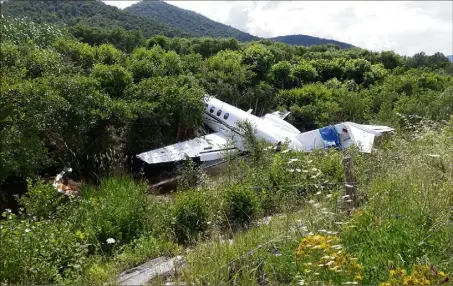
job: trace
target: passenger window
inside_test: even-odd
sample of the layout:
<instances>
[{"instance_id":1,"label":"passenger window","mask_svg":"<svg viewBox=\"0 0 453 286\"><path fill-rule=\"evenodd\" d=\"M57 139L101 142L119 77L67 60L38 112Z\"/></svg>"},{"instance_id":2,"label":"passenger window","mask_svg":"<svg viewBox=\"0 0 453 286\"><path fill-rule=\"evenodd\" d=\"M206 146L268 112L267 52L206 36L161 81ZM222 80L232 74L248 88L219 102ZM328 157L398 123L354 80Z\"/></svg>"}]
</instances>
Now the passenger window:
<instances>
[{"instance_id":1,"label":"passenger window","mask_svg":"<svg viewBox=\"0 0 453 286\"><path fill-rule=\"evenodd\" d=\"M215 107L211 107L210 112L211 113L213 113L215 109Z\"/></svg>"},{"instance_id":2,"label":"passenger window","mask_svg":"<svg viewBox=\"0 0 453 286\"><path fill-rule=\"evenodd\" d=\"M217 115L218 116L220 116L222 112L222 110L218 110Z\"/></svg>"},{"instance_id":3,"label":"passenger window","mask_svg":"<svg viewBox=\"0 0 453 286\"><path fill-rule=\"evenodd\" d=\"M225 121L227 118L228 120L229 114L229 113L225 113L224 116Z\"/></svg>"}]
</instances>

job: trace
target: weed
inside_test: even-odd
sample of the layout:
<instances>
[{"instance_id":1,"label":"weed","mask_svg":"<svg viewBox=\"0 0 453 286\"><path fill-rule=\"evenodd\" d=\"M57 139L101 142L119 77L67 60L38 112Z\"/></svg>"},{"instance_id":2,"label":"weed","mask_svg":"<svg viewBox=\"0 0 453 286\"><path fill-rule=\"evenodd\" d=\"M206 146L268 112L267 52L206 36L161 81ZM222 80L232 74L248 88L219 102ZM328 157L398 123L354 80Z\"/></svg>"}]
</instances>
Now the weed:
<instances>
[{"instance_id":1,"label":"weed","mask_svg":"<svg viewBox=\"0 0 453 286\"><path fill-rule=\"evenodd\" d=\"M237 185L229 188L224 192L223 209L225 213L225 219L224 224L236 230L239 228L248 227L258 215L260 210L259 203L258 199L256 195L250 188L244 187Z\"/></svg>"},{"instance_id":2,"label":"weed","mask_svg":"<svg viewBox=\"0 0 453 286\"><path fill-rule=\"evenodd\" d=\"M173 220L172 224L173 230L176 240L180 243L188 243L193 242L201 236L203 236L204 232L208 229L209 214L208 207L204 198L204 193L201 191L188 191L178 195L173 208Z\"/></svg>"}]
</instances>

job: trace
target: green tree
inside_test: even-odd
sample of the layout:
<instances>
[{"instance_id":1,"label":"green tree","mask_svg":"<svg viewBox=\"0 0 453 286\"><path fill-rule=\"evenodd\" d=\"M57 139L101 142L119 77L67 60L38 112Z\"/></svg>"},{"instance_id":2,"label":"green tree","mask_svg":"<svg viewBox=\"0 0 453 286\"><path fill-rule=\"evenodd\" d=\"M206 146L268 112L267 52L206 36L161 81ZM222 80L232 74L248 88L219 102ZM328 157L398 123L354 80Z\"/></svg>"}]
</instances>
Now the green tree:
<instances>
[{"instance_id":1,"label":"green tree","mask_svg":"<svg viewBox=\"0 0 453 286\"><path fill-rule=\"evenodd\" d=\"M208 93L216 96L220 99L235 104L243 103L242 91L249 82L251 77L254 75L250 70L248 66L242 64L242 57L241 53L233 51L222 51L206 60L205 69L202 73L202 81L204 84Z\"/></svg>"},{"instance_id":2,"label":"green tree","mask_svg":"<svg viewBox=\"0 0 453 286\"><path fill-rule=\"evenodd\" d=\"M271 69L270 73L270 77L275 86L281 89L290 88L292 84L293 80L293 79L291 75L291 64L287 61L280 61L272 66Z\"/></svg>"},{"instance_id":3,"label":"green tree","mask_svg":"<svg viewBox=\"0 0 453 286\"><path fill-rule=\"evenodd\" d=\"M263 115L267 110L268 112L273 105L274 107L275 91L276 91L274 87L265 81L262 81L257 84L247 89L245 96L249 104L243 106L247 108L247 109L251 108L253 109L253 113L259 116Z\"/></svg>"},{"instance_id":4,"label":"green tree","mask_svg":"<svg viewBox=\"0 0 453 286\"><path fill-rule=\"evenodd\" d=\"M302 60L303 61L298 62L297 65L293 66L291 72L292 76L297 80L298 84L295 85L299 85L302 83L308 83L313 82L317 79L318 75L317 72L310 62Z\"/></svg>"},{"instance_id":5,"label":"green tree","mask_svg":"<svg viewBox=\"0 0 453 286\"><path fill-rule=\"evenodd\" d=\"M367 60L361 59L353 59L345 62L344 69L343 79L350 79L354 80L357 84L362 84L365 79L365 73L371 71L371 64Z\"/></svg>"},{"instance_id":6,"label":"green tree","mask_svg":"<svg viewBox=\"0 0 453 286\"><path fill-rule=\"evenodd\" d=\"M103 44L98 47L97 46L96 55L96 60L100 63L108 65L121 64L123 61L123 56L122 52L116 49L113 45L109 44Z\"/></svg>"},{"instance_id":7,"label":"green tree","mask_svg":"<svg viewBox=\"0 0 453 286\"><path fill-rule=\"evenodd\" d=\"M151 48L157 45L161 47L162 49L167 50L169 47L169 43L170 39L168 37L161 35L158 35L151 37L148 42L148 48Z\"/></svg>"},{"instance_id":8,"label":"green tree","mask_svg":"<svg viewBox=\"0 0 453 286\"><path fill-rule=\"evenodd\" d=\"M132 73L128 71L120 65L108 65L98 64L94 66L91 76L97 79L101 86L110 97L115 98L121 98L125 89L132 83Z\"/></svg>"},{"instance_id":9,"label":"green tree","mask_svg":"<svg viewBox=\"0 0 453 286\"><path fill-rule=\"evenodd\" d=\"M177 76L155 77L143 80L139 83L131 86L126 92L125 101L128 109L131 113L131 118L126 136L127 140L127 144L126 148L128 153L135 154L141 151L171 143L178 139L179 131L188 129L190 136L202 122L202 111L204 107L203 99L204 93L193 76Z\"/></svg>"},{"instance_id":10,"label":"green tree","mask_svg":"<svg viewBox=\"0 0 453 286\"><path fill-rule=\"evenodd\" d=\"M379 57L379 61L383 64L386 69L393 69L399 66L401 66L403 65L403 61L401 57L392 51L384 51L380 53Z\"/></svg>"},{"instance_id":11,"label":"green tree","mask_svg":"<svg viewBox=\"0 0 453 286\"><path fill-rule=\"evenodd\" d=\"M75 40L71 40L63 38L59 38L54 44L54 46L58 52L67 57L74 63L72 64L78 65L86 69L91 68L94 62L96 52L95 48L94 48L87 44Z\"/></svg>"},{"instance_id":12,"label":"green tree","mask_svg":"<svg viewBox=\"0 0 453 286\"><path fill-rule=\"evenodd\" d=\"M163 50L160 46L156 46L149 50L142 47L134 50L128 59L128 67L130 71L132 71L135 83L140 81L140 80L154 76L158 76L163 75L162 67L162 63L165 52Z\"/></svg>"},{"instance_id":13,"label":"green tree","mask_svg":"<svg viewBox=\"0 0 453 286\"><path fill-rule=\"evenodd\" d=\"M251 69L255 74L254 80L257 81L264 80L271 67L274 60L274 57L271 52L269 52L265 46L258 44L253 44L246 48L243 52L243 63L251 67Z\"/></svg>"}]
</instances>

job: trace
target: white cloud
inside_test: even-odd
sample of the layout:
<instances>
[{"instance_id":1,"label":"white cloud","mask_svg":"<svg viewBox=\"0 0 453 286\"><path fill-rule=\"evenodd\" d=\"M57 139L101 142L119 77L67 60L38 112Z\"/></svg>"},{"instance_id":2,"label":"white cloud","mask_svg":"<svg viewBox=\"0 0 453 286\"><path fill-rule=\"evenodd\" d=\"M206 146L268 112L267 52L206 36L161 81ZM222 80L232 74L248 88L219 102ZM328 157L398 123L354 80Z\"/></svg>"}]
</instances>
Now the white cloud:
<instances>
[{"instance_id":1,"label":"white cloud","mask_svg":"<svg viewBox=\"0 0 453 286\"><path fill-rule=\"evenodd\" d=\"M134 4L140 2L138 1L105 1L103 0L104 3L110 5L115 6L121 9L123 9Z\"/></svg>"},{"instance_id":2,"label":"white cloud","mask_svg":"<svg viewBox=\"0 0 453 286\"><path fill-rule=\"evenodd\" d=\"M429 55L439 51L447 55L453 54L453 3L449 1L355 1L232 1L166 1L170 4L199 13L212 19L258 36L269 37L292 34L303 34L332 39L349 43L359 47L377 51L382 50L393 50L400 54L411 55L423 51ZM131 5L138 1L106 1L118 6L126 4Z\"/></svg>"}]
</instances>

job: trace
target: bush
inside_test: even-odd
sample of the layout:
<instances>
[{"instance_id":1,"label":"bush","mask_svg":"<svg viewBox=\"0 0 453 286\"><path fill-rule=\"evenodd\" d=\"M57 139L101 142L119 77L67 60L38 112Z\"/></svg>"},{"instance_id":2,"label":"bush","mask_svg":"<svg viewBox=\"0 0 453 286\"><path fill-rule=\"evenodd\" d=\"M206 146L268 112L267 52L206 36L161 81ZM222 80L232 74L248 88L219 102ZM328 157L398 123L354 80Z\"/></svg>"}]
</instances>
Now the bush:
<instances>
[{"instance_id":1,"label":"bush","mask_svg":"<svg viewBox=\"0 0 453 286\"><path fill-rule=\"evenodd\" d=\"M115 244L125 244L137 238L144 232L146 227L147 209L146 186L135 182L131 178L124 176L119 176L102 180L98 191L88 188L83 189L83 198L78 207L69 212L67 219L72 221L73 225L83 227L92 237L103 250L111 254L112 248L106 240L113 237Z\"/></svg>"},{"instance_id":2,"label":"bush","mask_svg":"<svg viewBox=\"0 0 453 286\"><path fill-rule=\"evenodd\" d=\"M28 185L28 192L23 196L18 199L19 203L26 211L27 215L31 216L35 216L41 219L46 219L51 217L57 213L59 207L65 202L71 199L62 195L57 192L53 186L43 180L39 180L33 184L29 180Z\"/></svg>"},{"instance_id":3,"label":"bush","mask_svg":"<svg viewBox=\"0 0 453 286\"><path fill-rule=\"evenodd\" d=\"M15 215L4 213L5 219L2 223L0 231L0 257L2 257L2 267L0 267L0 284L46 284L59 283L73 281L76 277L80 275L88 253L88 242L86 233L82 231L73 231L71 226L66 223L59 223L52 221L46 221L38 222L28 219L18 219Z\"/></svg>"},{"instance_id":4,"label":"bush","mask_svg":"<svg viewBox=\"0 0 453 286\"><path fill-rule=\"evenodd\" d=\"M238 185L230 188L226 190L224 195L223 202L223 209L225 213L225 225L233 228L234 229L240 228L247 227L256 219L260 211L259 201L255 193L250 188L244 187Z\"/></svg>"},{"instance_id":5,"label":"bush","mask_svg":"<svg viewBox=\"0 0 453 286\"><path fill-rule=\"evenodd\" d=\"M188 243L192 242L205 232L208 228L209 213L207 204L204 193L197 191L188 191L180 194L176 199L173 211L173 220L172 224L173 230L176 240L180 243Z\"/></svg>"}]
</instances>

